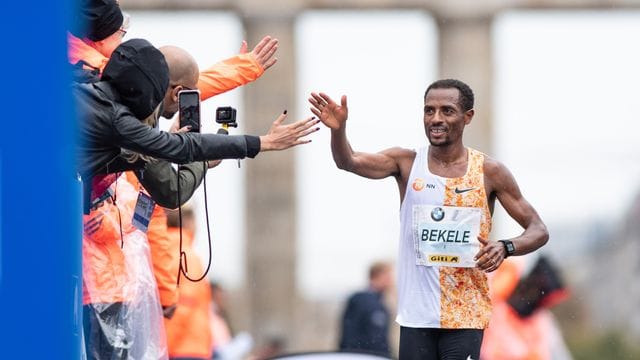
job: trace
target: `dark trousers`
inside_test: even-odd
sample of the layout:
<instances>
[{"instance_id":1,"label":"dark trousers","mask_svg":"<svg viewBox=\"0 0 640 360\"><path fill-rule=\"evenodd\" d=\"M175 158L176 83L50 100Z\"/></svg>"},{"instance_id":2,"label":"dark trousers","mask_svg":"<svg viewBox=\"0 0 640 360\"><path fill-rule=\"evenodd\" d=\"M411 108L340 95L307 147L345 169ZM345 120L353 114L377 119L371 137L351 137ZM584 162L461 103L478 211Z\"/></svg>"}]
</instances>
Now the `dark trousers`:
<instances>
[{"instance_id":1,"label":"dark trousers","mask_svg":"<svg viewBox=\"0 0 640 360\"><path fill-rule=\"evenodd\" d=\"M399 353L399 360L478 360L480 355L480 348L482 343L483 333L483 329L448 329L426 328L415 328L401 327Z\"/></svg>"},{"instance_id":2,"label":"dark trousers","mask_svg":"<svg viewBox=\"0 0 640 360\"><path fill-rule=\"evenodd\" d=\"M127 360L131 343L124 325L124 319L126 308L122 302L110 303L90 304L83 306L83 325L85 349L88 360Z\"/></svg>"}]
</instances>

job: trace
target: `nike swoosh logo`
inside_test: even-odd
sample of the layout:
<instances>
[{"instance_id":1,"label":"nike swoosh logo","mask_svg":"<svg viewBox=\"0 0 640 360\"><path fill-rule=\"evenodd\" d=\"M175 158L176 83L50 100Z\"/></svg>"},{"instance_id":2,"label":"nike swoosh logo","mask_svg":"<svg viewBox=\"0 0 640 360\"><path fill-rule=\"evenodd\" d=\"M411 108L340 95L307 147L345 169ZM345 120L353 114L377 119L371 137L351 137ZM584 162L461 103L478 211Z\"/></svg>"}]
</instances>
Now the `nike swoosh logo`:
<instances>
[{"instance_id":1,"label":"nike swoosh logo","mask_svg":"<svg viewBox=\"0 0 640 360\"><path fill-rule=\"evenodd\" d=\"M461 194L475 189L477 188L469 188L463 189L459 189L456 187L454 191L457 194Z\"/></svg>"},{"instance_id":2,"label":"nike swoosh logo","mask_svg":"<svg viewBox=\"0 0 640 360\"><path fill-rule=\"evenodd\" d=\"M470 355L469 355L466 360L473 360Z\"/></svg>"}]
</instances>

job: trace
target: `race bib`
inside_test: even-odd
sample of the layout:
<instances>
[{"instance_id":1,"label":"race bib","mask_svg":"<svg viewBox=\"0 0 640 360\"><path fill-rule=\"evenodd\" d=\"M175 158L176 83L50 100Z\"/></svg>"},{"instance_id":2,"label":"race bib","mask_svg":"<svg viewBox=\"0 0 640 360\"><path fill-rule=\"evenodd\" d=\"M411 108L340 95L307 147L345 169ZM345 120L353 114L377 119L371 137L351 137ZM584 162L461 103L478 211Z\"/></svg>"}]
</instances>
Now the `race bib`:
<instances>
[{"instance_id":1,"label":"race bib","mask_svg":"<svg viewBox=\"0 0 640 360\"><path fill-rule=\"evenodd\" d=\"M477 238L480 232L481 208L422 205L413 205L413 221L414 241L416 253L416 264L427 266L470 267L476 267L474 257L480 249L480 243Z\"/></svg>"}]
</instances>

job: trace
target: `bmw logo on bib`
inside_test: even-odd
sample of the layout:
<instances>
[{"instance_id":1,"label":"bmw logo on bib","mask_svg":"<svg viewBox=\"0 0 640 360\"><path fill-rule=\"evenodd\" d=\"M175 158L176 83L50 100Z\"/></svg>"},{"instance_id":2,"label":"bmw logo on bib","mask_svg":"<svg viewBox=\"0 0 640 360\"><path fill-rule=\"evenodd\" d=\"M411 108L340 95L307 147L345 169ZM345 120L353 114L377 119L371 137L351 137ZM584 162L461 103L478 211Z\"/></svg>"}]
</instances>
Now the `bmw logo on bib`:
<instances>
[{"instance_id":1,"label":"bmw logo on bib","mask_svg":"<svg viewBox=\"0 0 640 360\"><path fill-rule=\"evenodd\" d=\"M440 221L444 218L445 214L444 210L440 207L435 207L431 212L431 218L435 221Z\"/></svg>"}]
</instances>

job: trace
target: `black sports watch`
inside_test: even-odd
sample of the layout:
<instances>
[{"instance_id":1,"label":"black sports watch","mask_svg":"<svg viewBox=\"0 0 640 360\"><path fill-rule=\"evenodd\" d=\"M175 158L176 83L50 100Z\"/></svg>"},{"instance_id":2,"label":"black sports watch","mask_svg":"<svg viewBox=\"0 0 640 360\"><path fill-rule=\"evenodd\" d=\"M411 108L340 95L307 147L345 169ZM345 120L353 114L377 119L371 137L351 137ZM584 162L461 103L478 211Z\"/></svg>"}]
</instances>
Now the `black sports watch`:
<instances>
[{"instance_id":1,"label":"black sports watch","mask_svg":"<svg viewBox=\"0 0 640 360\"><path fill-rule=\"evenodd\" d=\"M508 240L498 240L503 243L506 252L506 256L504 257L508 257L511 256L515 254L515 247L512 241Z\"/></svg>"}]
</instances>

